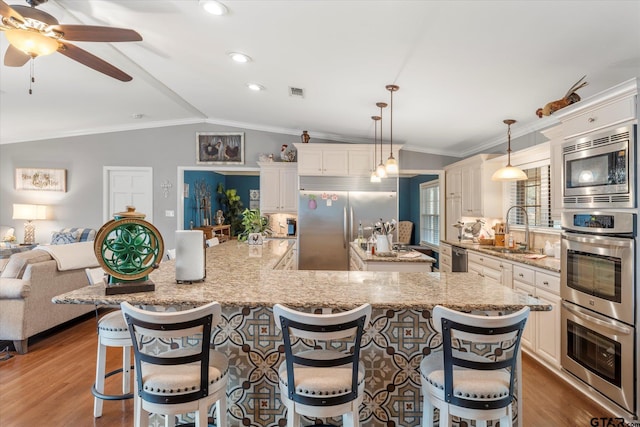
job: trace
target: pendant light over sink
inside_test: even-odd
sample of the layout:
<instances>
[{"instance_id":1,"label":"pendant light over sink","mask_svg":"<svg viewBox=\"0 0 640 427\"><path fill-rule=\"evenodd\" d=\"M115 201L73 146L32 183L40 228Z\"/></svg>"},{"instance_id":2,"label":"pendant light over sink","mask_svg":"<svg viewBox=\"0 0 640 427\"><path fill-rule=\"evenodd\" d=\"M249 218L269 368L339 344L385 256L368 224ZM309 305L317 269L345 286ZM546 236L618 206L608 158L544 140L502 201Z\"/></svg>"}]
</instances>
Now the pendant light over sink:
<instances>
[{"instance_id":1,"label":"pendant light over sink","mask_svg":"<svg viewBox=\"0 0 640 427\"><path fill-rule=\"evenodd\" d=\"M519 181L528 179L527 175L520 169L511 165L510 158L511 149L510 145L511 135L511 125L515 123L517 120L509 119L505 119L503 122L508 125L508 147L507 149L508 161L506 166L498 170L493 174L491 179L494 181Z\"/></svg>"},{"instance_id":2,"label":"pendant light over sink","mask_svg":"<svg viewBox=\"0 0 640 427\"><path fill-rule=\"evenodd\" d=\"M386 89L390 91L391 96L390 107L390 155L385 164L385 167L387 175L396 175L398 172L398 164L396 160L393 155L393 93L399 90L399 86L390 84L391 85L386 85Z\"/></svg>"},{"instance_id":3,"label":"pendant light over sink","mask_svg":"<svg viewBox=\"0 0 640 427\"><path fill-rule=\"evenodd\" d=\"M381 183L381 178L377 174L377 128L378 126L377 122L381 120L381 116L371 116L371 119L374 120L374 159L372 172L370 178L370 183Z\"/></svg>"}]
</instances>

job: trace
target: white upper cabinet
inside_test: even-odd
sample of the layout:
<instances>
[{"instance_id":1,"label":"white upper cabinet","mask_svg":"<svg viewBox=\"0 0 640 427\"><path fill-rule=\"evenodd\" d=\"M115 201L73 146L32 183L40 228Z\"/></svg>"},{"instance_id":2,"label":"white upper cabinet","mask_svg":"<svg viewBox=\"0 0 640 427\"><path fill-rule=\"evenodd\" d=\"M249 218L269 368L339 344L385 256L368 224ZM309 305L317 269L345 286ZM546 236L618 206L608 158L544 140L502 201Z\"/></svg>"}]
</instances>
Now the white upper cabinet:
<instances>
[{"instance_id":1,"label":"white upper cabinet","mask_svg":"<svg viewBox=\"0 0 640 427\"><path fill-rule=\"evenodd\" d=\"M502 183L490 180L492 175L500 166L499 162L489 161L497 155L480 154L445 167L446 198L461 197L461 216L486 217L502 217Z\"/></svg>"},{"instance_id":2,"label":"white upper cabinet","mask_svg":"<svg viewBox=\"0 0 640 427\"><path fill-rule=\"evenodd\" d=\"M329 144L325 143L311 144L296 143L295 146L298 152L298 176L352 176L369 177L374 166L374 151L373 144ZM394 146L394 153L397 159L397 152L401 147ZM388 146L383 146L383 150L387 147L385 152L390 153Z\"/></svg>"},{"instance_id":3,"label":"white upper cabinet","mask_svg":"<svg viewBox=\"0 0 640 427\"><path fill-rule=\"evenodd\" d=\"M262 213L297 213L298 190L297 185L297 164L281 162L263 163L259 162L260 170L260 209Z\"/></svg>"},{"instance_id":4,"label":"white upper cabinet","mask_svg":"<svg viewBox=\"0 0 640 427\"><path fill-rule=\"evenodd\" d=\"M584 108L572 114L567 115L562 121L563 134L565 139L574 137L626 122L635 119L635 98L632 94L604 101L598 103Z\"/></svg>"}]
</instances>

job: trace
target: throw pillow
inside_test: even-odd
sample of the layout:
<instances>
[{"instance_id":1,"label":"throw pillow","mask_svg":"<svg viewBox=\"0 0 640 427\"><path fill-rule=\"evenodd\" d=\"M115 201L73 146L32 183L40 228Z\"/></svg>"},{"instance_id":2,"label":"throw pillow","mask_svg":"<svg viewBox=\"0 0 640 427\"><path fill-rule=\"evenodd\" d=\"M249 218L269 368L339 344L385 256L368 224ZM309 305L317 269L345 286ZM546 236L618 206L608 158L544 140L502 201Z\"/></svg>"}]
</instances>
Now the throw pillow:
<instances>
[{"instance_id":1,"label":"throw pillow","mask_svg":"<svg viewBox=\"0 0 640 427\"><path fill-rule=\"evenodd\" d=\"M75 243L77 238L77 233L67 232L53 232L52 235L51 244L53 245L66 244Z\"/></svg>"}]
</instances>

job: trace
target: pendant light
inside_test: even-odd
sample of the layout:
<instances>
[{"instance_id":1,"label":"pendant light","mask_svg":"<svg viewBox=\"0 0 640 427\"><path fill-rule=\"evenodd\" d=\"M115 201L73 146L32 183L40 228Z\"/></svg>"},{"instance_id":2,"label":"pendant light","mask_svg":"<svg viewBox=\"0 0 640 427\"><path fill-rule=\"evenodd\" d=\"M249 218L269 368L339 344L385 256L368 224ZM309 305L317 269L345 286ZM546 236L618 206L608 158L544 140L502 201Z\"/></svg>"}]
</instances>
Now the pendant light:
<instances>
[{"instance_id":1,"label":"pendant light","mask_svg":"<svg viewBox=\"0 0 640 427\"><path fill-rule=\"evenodd\" d=\"M380 158L380 162L376 169L376 173L379 178L385 178L387 175L386 169L382 159L383 159L382 146L382 140L383 136L382 129L382 109L387 107L387 104L383 102L379 102L375 105L380 108L380 136L381 134L380 141L380 151L381 155Z\"/></svg>"},{"instance_id":2,"label":"pendant light","mask_svg":"<svg viewBox=\"0 0 640 427\"><path fill-rule=\"evenodd\" d=\"M399 90L399 86L395 85L387 85L386 89L390 91L391 95L390 110L390 155L385 164L385 168L388 175L394 175L398 173L398 165L396 160L393 155L393 93Z\"/></svg>"},{"instance_id":3,"label":"pendant light","mask_svg":"<svg viewBox=\"0 0 640 427\"><path fill-rule=\"evenodd\" d=\"M528 179L527 175L520 169L511 165L510 158L511 149L510 145L511 135L511 125L517 122L512 119L507 119L502 122L508 125L508 147L507 149L508 161L506 166L498 170L493 174L491 179L494 181L519 181Z\"/></svg>"},{"instance_id":4,"label":"pendant light","mask_svg":"<svg viewBox=\"0 0 640 427\"><path fill-rule=\"evenodd\" d=\"M377 183L381 182L381 178L377 174L376 170L377 166L377 121L381 120L381 116L371 116L371 119L374 120L374 158L373 167L370 179L370 183Z\"/></svg>"}]
</instances>

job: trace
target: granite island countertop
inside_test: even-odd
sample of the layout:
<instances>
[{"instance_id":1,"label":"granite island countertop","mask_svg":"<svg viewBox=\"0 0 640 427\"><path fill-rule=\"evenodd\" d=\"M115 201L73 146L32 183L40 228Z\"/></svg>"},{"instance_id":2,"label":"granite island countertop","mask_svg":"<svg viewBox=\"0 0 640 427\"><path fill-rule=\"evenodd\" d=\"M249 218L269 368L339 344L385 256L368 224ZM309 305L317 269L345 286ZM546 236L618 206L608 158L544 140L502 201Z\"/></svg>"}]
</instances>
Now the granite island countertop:
<instances>
[{"instance_id":1,"label":"granite island countertop","mask_svg":"<svg viewBox=\"0 0 640 427\"><path fill-rule=\"evenodd\" d=\"M295 240L270 240L259 246L251 246L246 243L232 240L206 249L206 277L204 281L191 284L177 284L175 280L175 261L163 261L157 270L150 274L150 278L155 284L155 291L105 296L104 285L89 286L54 297L53 303L120 305L124 300L136 305L187 306L196 306L215 301L230 307L262 306L269 307L279 303L295 308L322 308L352 309L368 301L374 308L395 310L412 309L428 309L440 304L460 311L483 310L516 310L529 305L533 311L549 311L551 307L535 298L514 291L471 273L413 273L353 271L273 270L281 258L294 248Z\"/></svg>"},{"instance_id":2,"label":"granite island countertop","mask_svg":"<svg viewBox=\"0 0 640 427\"><path fill-rule=\"evenodd\" d=\"M460 242L452 240L443 240L441 242L454 246L470 250L472 250L499 258L505 259L555 272L560 272L560 259L553 257L547 256L537 259L530 259L525 257L525 254L519 253L504 253L489 249L492 247L475 243Z\"/></svg>"}]
</instances>

